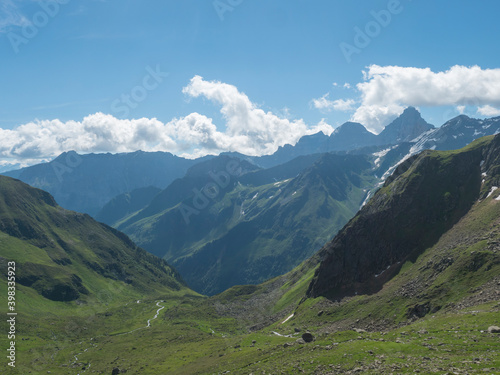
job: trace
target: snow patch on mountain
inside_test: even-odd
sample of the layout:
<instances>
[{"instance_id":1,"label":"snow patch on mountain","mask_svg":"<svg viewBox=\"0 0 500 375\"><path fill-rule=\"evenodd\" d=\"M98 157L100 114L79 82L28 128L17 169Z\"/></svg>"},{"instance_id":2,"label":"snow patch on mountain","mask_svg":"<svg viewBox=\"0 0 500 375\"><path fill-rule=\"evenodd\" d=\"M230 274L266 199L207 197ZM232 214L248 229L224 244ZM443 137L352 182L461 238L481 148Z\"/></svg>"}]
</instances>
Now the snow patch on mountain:
<instances>
[{"instance_id":1,"label":"snow patch on mountain","mask_svg":"<svg viewBox=\"0 0 500 375\"><path fill-rule=\"evenodd\" d=\"M487 198L491 196L498 188L497 186L493 186L490 191L487 197Z\"/></svg>"},{"instance_id":2,"label":"snow patch on mountain","mask_svg":"<svg viewBox=\"0 0 500 375\"><path fill-rule=\"evenodd\" d=\"M377 158L374 162L377 168L378 166L379 168L381 161L381 160L385 155L386 157L387 153L393 148L387 148L387 149L377 152L373 153L372 155Z\"/></svg>"}]
</instances>

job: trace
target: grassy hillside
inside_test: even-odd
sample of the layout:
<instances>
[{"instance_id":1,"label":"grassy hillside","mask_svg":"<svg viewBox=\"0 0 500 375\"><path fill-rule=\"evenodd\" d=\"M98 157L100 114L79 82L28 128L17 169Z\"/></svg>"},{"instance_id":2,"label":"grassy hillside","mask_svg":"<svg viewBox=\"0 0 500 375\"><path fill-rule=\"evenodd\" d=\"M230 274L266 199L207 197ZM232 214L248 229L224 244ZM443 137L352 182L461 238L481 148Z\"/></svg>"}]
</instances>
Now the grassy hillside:
<instances>
[{"instance_id":1,"label":"grassy hillside","mask_svg":"<svg viewBox=\"0 0 500 375\"><path fill-rule=\"evenodd\" d=\"M324 260L336 251L331 242L323 250L288 273L258 285L236 286L216 296L208 298L170 289L158 290L140 299L132 291L129 299L120 290L131 290L119 280L110 281L124 286L116 293L108 287L110 302L94 310L90 303L61 302L43 298L35 288L19 286L19 310L24 312L18 334L18 373L47 374L119 373L136 374L355 374L408 374L412 373L459 374L500 373L499 334L487 332L490 326L500 325L500 189L493 189L500 186L500 137L482 139L464 150L453 152L427 152L403 165L359 215L376 215L380 211L398 212L402 203L408 213L425 202L441 233L421 232L421 247L409 247L412 256L404 259L394 271L386 268L377 278L387 275L381 287L341 295L329 293L324 283L325 293L312 293L328 264ZM478 186L465 179L452 191L446 182L429 187L419 182L441 170L440 175L451 177L467 170L471 182L480 177ZM394 237L386 237L388 247L400 240L399 233L406 233L406 222L394 214ZM350 229L364 221L357 216L339 233L361 233ZM434 214L430 204L450 209L447 218ZM49 196L36 190L40 202L56 209ZM373 235L370 242L376 245L383 232L366 227ZM314 341L306 343L299 338L309 330ZM33 248L30 257L37 258L40 248ZM24 210L39 210L36 206L22 206ZM451 197L442 193L443 186L450 192ZM361 262L366 252L361 250L358 254ZM3 278L0 293L6 294ZM415 199L424 193L427 200ZM339 287L331 282L330 287L335 290ZM440 206L442 201L455 204ZM351 269L354 278L358 277L355 269ZM8 259L2 250L3 263ZM349 287L352 279L344 278ZM81 277L87 290L86 278ZM0 329L8 330L3 322ZM33 240L26 237L23 243Z\"/></svg>"},{"instance_id":2,"label":"grassy hillside","mask_svg":"<svg viewBox=\"0 0 500 375\"><path fill-rule=\"evenodd\" d=\"M123 293L140 295L170 291L181 291L187 289L177 273L164 262L140 249L123 234L110 227L98 223L87 215L65 210L58 206L49 194L7 177L0 177L0 248L3 259L16 262L18 267L17 282L22 286L33 289L46 298L56 301L83 301L98 294L108 282L124 283Z\"/></svg>"}]
</instances>

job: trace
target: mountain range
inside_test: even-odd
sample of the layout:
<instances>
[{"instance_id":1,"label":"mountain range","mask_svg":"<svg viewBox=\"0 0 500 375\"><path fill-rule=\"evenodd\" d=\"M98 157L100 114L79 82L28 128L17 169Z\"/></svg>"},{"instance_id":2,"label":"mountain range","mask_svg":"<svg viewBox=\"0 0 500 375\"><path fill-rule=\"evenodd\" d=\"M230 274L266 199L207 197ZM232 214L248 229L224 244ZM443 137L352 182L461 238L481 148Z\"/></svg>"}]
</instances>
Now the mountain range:
<instances>
[{"instance_id":1,"label":"mountain range","mask_svg":"<svg viewBox=\"0 0 500 375\"><path fill-rule=\"evenodd\" d=\"M285 163L282 169L275 167L273 174L284 179L266 181L265 170L252 172L252 164L246 165L241 174L227 181L227 187L211 198L209 188L213 183L212 176L221 176L229 163L244 165L244 161L224 155L202 163L204 173L194 180L192 171L155 197L147 207L118 224L117 228L131 236L134 241L154 254L164 258L176 267L190 286L200 293L212 295L238 284L255 284L287 272L312 255L356 213L366 196L366 190L373 185L374 178L370 172L371 164L365 156L322 154L316 162L307 158L306 167L298 172ZM175 191L183 193L174 201ZM291 161L296 167L301 163Z\"/></svg>"},{"instance_id":2,"label":"mountain range","mask_svg":"<svg viewBox=\"0 0 500 375\"><path fill-rule=\"evenodd\" d=\"M4 175L17 178L33 186L47 191L52 194L63 207L96 216L112 199L122 194L128 194L136 189L153 187L164 189L177 178L182 178L191 166L212 158L208 156L200 159L186 159L164 152L155 152L151 153L139 151L133 153L111 154L92 154L80 155L74 152L63 153L51 162L1 173ZM248 156L237 153L225 153L225 155L239 158L266 169L286 163L297 157L328 152L370 154L403 145L412 145L407 150L413 154L428 149L450 150L463 147L479 137L495 134L500 131L500 117L483 120L478 120L462 115L450 120L437 129L426 122L415 108L409 107L396 119L385 127L379 135L372 134L361 124L348 122L340 126L329 137L322 132L302 137L295 146L287 145L279 148L274 154L257 157Z\"/></svg>"},{"instance_id":3,"label":"mountain range","mask_svg":"<svg viewBox=\"0 0 500 375\"><path fill-rule=\"evenodd\" d=\"M0 261L6 270L7 262L16 262L16 300L20 325L17 342L20 353L17 370L23 373L118 373L147 374L276 373L277 369L286 373L458 373L496 373L500 368L497 329L500 308L498 291L500 268L500 135L481 138L461 150L447 151L428 150L403 160L373 196L343 228L315 254L289 272L258 285L235 286L211 298L202 297L187 288L177 272L164 261L140 249L125 235L85 215L60 208L50 194L8 177L0 177ZM334 167L345 164L340 155L325 154L288 184L309 178L317 182L308 189L313 195L332 188L330 195L339 194L336 184L345 186L342 179L355 178L356 174L341 172ZM264 172L248 163L239 169L233 158L225 156L226 170L232 183L222 184L237 190L242 183L236 179ZM7 294L7 275L1 274L0 291ZM358 160L361 171L368 161L361 155L347 155ZM330 170L328 181L320 171L324 168ZM350 163L350 170L356 172L356 163ZM290 185L288 191L294 193L296 186ZM294 204L293 198L281 207Z\"/></svg>"},{"instance_id":4,"label":"mountain range","mask_svg":"<svg viewBox=\"0 0 500 375\"><path fill-rule=\"evenodd\" d=\"M120 194L130 192L135 189L152 186L162 189L166 187L177 178L183 176L190 167L204 159L192 160L181 158L165 152L145 152L139 151L131 153L113 154L94 154L80 155L72 151L62 154L51 162L2 173L7 176L19 179L28 184L51 193L64 208L92 215L96 215L101 208L113 198Z\"/></svg>"},{"instance_id":5,"label":"mountain range","mask_svg":"<svg viewBox=\"0 0 500 375\"><path fill-rule=\"evenodd\" d=\"M189 285L198 292L213 295L237 284L255 284L287 272L309 257L336 234L376 192L393 171L424 149L448 150L464 146L479 136L498 133L500 129L500 118L478 120L461 115L436 128L425 122L416 109L409 107L378 135L368 132L361 124L345 123L328 136L321 133L304 137L294 146L285 146L270 156L254 157L233 153L193 160L179 158L167 153L149 153L81 155L71 152L62 155L52 162L6 173L50 192L63 207L92 213L95 218L126 233L140 246L175 266ZM236 166L238 173L228 174L228 165Z\"/></svg>"},{"instance_id":6,"label":"mountain range","mask_svg":"<svg viewBox=\"0 0 500 375\"><path fill-rule=\"evenodd\" d=\"M436 128L432 125L427 123L416 109L412 107L408 107L399 117L385 127L381 133L377 135L369 131L361 124L353 122L347 122L337 128L328 136L321 132L315 134L302 137L295 146L287 145L281 147L272 155L251 159L258 165L265 167L270 167L290 160L297 156L317 153L334 152L343 152L372 147L376 147L396 145L405 142L410 142L422 134Z\"/></svg>"}]
</instances>

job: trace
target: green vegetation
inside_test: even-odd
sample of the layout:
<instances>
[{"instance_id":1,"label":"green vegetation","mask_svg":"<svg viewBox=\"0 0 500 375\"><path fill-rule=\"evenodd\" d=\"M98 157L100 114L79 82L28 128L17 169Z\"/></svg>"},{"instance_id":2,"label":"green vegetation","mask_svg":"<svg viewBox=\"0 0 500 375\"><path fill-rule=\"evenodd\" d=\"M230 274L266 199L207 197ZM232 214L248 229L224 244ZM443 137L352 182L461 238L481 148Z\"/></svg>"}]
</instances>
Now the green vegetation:
<instances>
[{"instance_id":1,"label":"green vegetation","mask_svg":"<svg viewBox=\"0 0 500 375\"><path fill-rule=\"evenodd\" d=\"M7 260L16 260L22 282L18 282L17 368L10 373L29 374L112 374L114 370L129 374L329 374L333 373L400 374L412 373L461 374L500 373L499 334L488 332L488 327L500 324L500 190L491 189L500 181L500 137L479 142L462 151L451 153L428 152L400 167L396 174L346 228L363 223L364 216L387 210L393 214L403 199L415 199L425 192L428 196L415 204L453 205L438 237L392 269L379 270L374 278L385 280L381 288L369 293L347 293L340 298L307 297L322 267L327 270L339 265L326 257L329 246L288 273L257 285L236 286L210 298L200 296L186 288L174 270L165 263L135 247L125 236L84 216L60 209L47 194L10 179L0 178L0 262L5 270ZM465 171L471 175L458 190L450 183L430 187L423 183L436 174L451 176ZM43 293L58 284L69 285L79 296L65 300L50 298ZM398 236L385 238L388 245L405 230L405 220L398 220L393 230ZM375 244L383 232L378 228L365 227L372 235L370 245ZM315 340L306 344L299 338L309 330ZM0 295L6 295L7 286L3 273L0 284ZM336 238L351 243L353 234L345 235L344 230ZM473 184L482 173L486 173L485 181ZM347 261L345 274L355 271ZM0 338L3 349L8 344L5 335ZM7 323L4 319L0 329L7 333ZM464 213L454 216L456 207Z\"/></svg>"}]
</instances>

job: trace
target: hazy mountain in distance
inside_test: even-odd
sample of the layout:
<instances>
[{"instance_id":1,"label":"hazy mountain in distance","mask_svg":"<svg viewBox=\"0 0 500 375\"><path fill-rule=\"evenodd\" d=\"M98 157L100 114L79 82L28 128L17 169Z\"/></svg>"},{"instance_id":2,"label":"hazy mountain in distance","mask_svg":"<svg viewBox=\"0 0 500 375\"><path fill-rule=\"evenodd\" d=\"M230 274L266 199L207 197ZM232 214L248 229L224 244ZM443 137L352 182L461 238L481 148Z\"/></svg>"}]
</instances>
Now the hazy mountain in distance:
<instances>
[{"instance_id":1,"label":"hazy mountain in distance","mask_svg":"<svg viewBox=\"0 0 500 375\"><path fill-rule=\"evenodd\" d=\"M484 136L493 135L500 133L500 117L496 117L482 120L471 118L465 115L460 115L448 121L440 127L427 132L423 134L416 140L415 147L418 150L428 149L447 150L451 150L464 147L469 144L474 140Z\"/></svg>"},{"instance_id":2,"label":"hazy mountain in distance","mask_svg":"<svg viewBox=\"0 0 500 375\"><path fill-rule=\"evenodd\" d=\"M151 186L149 187L139 188L127 193L121 194L112 199L99 211L95 217L97 220L112 226L114 224L119 220L124 218L133 213L140 210L148 205L159 192L163 191L159 188Z\"/></svg>"},{"instance_id":3,"label":"hazy mountain in distance","mask_svg":"<svg viewBox=\"0 0 500 375\"><path fill-rule=\"evenodd\" d=\"M422 134L434 128L434 126L427 123L416 109L412 107L408 107L400 116L384 128L382 132L377 135L367 130L362 124L351 122L347 122L335 129L329 137L322 132L302 137L295 146L287 145L279 148L275 154L252 158L252 161L258 165L266 168L284 163L298 156L319 153L329 152L350 151L372 146L388 146L411 141Z\"/></svg>"},{"instance_id":4,"label":"hazy mountain in distance","mask_svg":"<svg viewBox=\"0 0 500 375\"><path fill-rule=\"evenodd\" d=\"M181 158L165 152L146 152L138 151L132 153L110 154L92 154L80 155L75 152L65 152L51 162L40 164L14 171L3 173L4 175L17 178L30 185L44 190L50 193L62 207L76 211L96 215L101 208L113 198L121 194L126 193L138 188L152 186L163 189L178 177L182 177L190 167L204 159L192 160Z\"/></svg>"},{"instance_id":5,"label":"hazy mountain in distance","mask_svg":"<svg viewBox=\"0 0 500 375\"><path fill-rule=\"evenodd\" d=\"M155 196L152 201L139 212L121 223L118 227L124 229L146 218L154 216L160 218L163 212L176 206L180 203L187 200L191 202L185 207L190 207L183 213L191 217L191 213L199 211L197 203L201 205L208 205L210 201L225 194L225 192L234 188L238 176L259 169L258 167L246 161L226 155L221 155L201 162L188 169L185 176L174 180L170 185ZM202 236L202 231L191 234L194 239ZM175 235L166 242L176 241ZM159 244L160 249L167 245ZM161 253L153 251L157 255Z\"/></svg>"}]
</instances>

